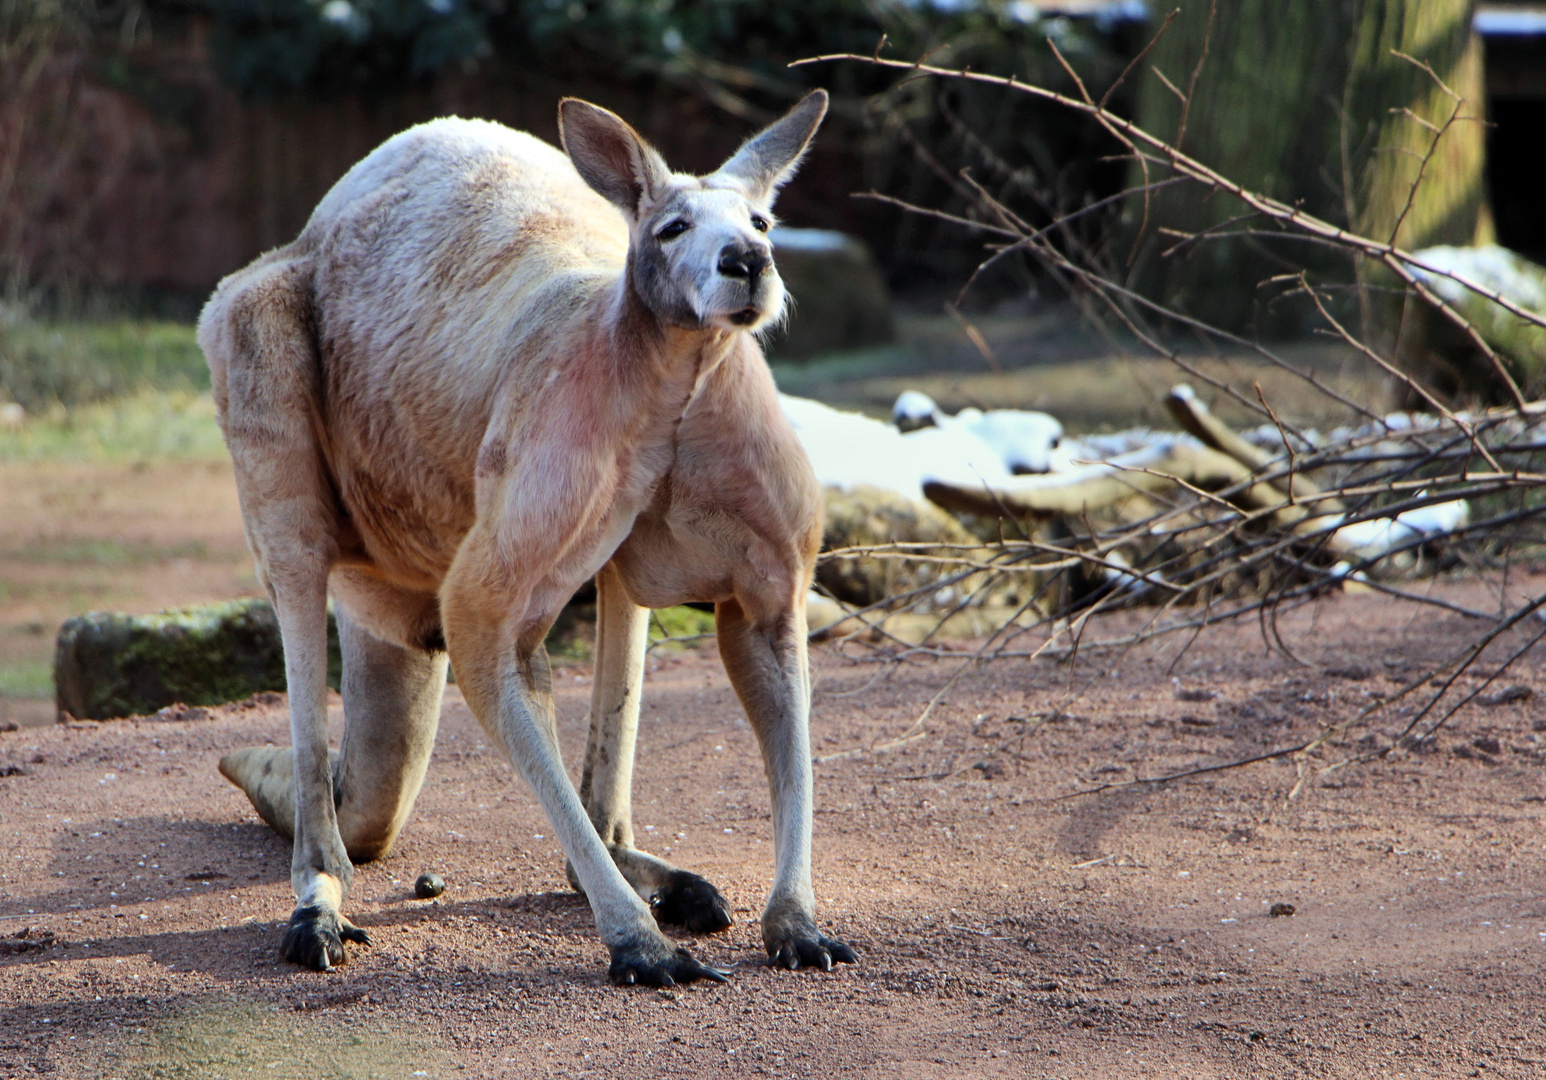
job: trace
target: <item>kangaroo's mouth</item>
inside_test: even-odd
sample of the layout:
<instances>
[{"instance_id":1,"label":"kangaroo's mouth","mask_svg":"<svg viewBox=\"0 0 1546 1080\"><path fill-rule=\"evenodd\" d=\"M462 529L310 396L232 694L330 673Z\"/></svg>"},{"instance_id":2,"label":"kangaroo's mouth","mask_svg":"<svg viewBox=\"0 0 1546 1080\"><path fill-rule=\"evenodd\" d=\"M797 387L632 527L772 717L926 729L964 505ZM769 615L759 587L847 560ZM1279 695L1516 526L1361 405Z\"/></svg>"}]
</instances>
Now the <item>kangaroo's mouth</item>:
<instances>
[{"instance_id":1,"label":"kangaroo's mouth","mask_svg":"<svg viewBox=\"0 0 1546 1080\"><path fill-rule=\"evenodd\" d=\"M761 312L756 307L748 306L728 315L731 324L742 327L752 325L760 318Z\"/></svg>"}]
</instances>

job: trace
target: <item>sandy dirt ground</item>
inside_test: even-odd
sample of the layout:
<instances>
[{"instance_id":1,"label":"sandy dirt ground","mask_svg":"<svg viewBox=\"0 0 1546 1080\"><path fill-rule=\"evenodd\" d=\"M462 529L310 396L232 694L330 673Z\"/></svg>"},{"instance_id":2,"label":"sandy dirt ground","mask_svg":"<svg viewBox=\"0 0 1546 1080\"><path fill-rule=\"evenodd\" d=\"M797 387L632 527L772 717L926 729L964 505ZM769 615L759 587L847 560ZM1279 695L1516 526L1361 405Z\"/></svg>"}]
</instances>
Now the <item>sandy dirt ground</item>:
<instances>
[{"instance_id":1,"label":"sandy dirt ground","mask_svg":"<svg viewBox=\"0 0 1546 1080\"><path fill-rule=\"evenodd\" d=\"M56 714L49 680L58 628L67 617L96 609L147 613L177 606L258 595L258 587L243 532L232 467L227 459L115 463L0 463L0 725L11 722L26 726L53 722Z\"/></svg>"},{"instance_id":2,"label":"sandy dirt ground","mask_svg":"<svg viewBox=\"0 0 1546 1080\"><path fill-rule=\"evenodd\" d=\"M375 940L327 975L280 963L276 943L291 906L287 848L214 771L221 752L288 738L282 697L158 718L0 732L0 1077L824 1076L829 1077L1546 1077L1546 678L1533 651L1420 746L1325 773L1326 767L1388 746L1422 698L1392 704L1303 762L1288 756L1161 785L1130 782L1291 746L1389 696L1479 633L1481 620L1368 595L1331 597L1283 616L1279 628L1294 657L1268 651L1256 623L1212 628L1182 652L1179 636L1117 654L1086 650L1076 664L1018 659L962 675L913 739L890 749L959 665L949 658L882 670L817 650L816 885L822 927L856 945L862 962L828 973L771 971L763 961L756 919L773 860L765 785L752 736L712 652L656 656L648 674L635 805L641 844L713 879L733 902L737 924L690 947L731 974L730 984L663 991L612 988L587 906L568 889L549 826L451 687L428 784L395 852L360 871L348 912ZM1447 600L1481 610L1546 589L1546 576L1437 585ZM569 762L578 760L590 671L561 669L559 706ZM438 901L414 899L412 881L431 869L449 884ZM1457 682L1457 692L1478 689L1518 638ZM1091 635L1122 634L1149 615L1111 615Z\"/></svg>"}]
</instances>

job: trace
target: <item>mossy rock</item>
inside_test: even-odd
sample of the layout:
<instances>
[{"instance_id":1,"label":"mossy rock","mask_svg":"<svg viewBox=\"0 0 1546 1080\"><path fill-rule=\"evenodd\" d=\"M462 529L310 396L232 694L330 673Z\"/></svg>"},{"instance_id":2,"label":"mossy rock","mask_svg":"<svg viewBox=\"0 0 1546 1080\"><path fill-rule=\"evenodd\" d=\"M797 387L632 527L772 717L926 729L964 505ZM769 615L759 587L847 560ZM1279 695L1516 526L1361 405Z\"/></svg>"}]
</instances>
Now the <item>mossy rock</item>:
<instances>
[{"instance_id":1,"label":"mossy rock","mask_svg":"<svg viewBox=\"0 0 1546 1080\"><path fill-rule=\"evenodd\" d=\"M152 713L174 703L213 705L239 700L264 691L284 691L286 686L283 650L275 611L266 600L240 600L171 610L151 615L95 612L69 619L60 630L55 657L56 702L61 714L100 720ZM339 688L342 668L336 624L329 612L329 686Z\"/></svg>"},{"instance_id":2,"label":"mossy rock","mask_svg":"<svg viewBox=\"0 0 1546 1080\"><path fill-rule=\"evenodd\" d=\"M775 263L792 301L789 322L768 340L768 354L780 360L804 360L821 355L872 348L893 342L896 336L890 295L876 260L861 240L838 231L779 228L772 233Z\"/></svg>"},{"instance_id":3,"label":"mossy rock","mask_svg":"<svg viewBox=\"0 0 1546 1080\"><path fill-rule=\"evenodd\" d=\"M1493 365L1468 337L1436 308L1420 300L1412 300L1398 344L1398 355L1404 369L1444 398L1459 404L1506 404L1512 400ZM1546 328L1520 318L1493 301L1444 276L1418 270L1417 275L1475 328L1481 338L1498 354L1512 377L1530 399L1546 393ZM1546 269L1496 244L1472 248L1434 247L1414 253L1424 263L1461 276L1533 313L1546 314ZM1421 407L1421 401L1407 401L1408 406Z\"/></svg>"},{"instance_id":4,"label":"mossy rock","mask_svg":"<svg viewBox=\"0 0 1546 1080\"><path fill-rule=\"evenodd\" d=\"M979 546L975 538L955 519L936 506L888 490L860 485L848 490L831 487L824 489L826 518L822 550L897 543ZM914 590L951 574L952 569L937 563L918 563L867 556L835 558L823 555L816 570L816 582L839 600L862 607Z\"/></svg>"}]
</instances>

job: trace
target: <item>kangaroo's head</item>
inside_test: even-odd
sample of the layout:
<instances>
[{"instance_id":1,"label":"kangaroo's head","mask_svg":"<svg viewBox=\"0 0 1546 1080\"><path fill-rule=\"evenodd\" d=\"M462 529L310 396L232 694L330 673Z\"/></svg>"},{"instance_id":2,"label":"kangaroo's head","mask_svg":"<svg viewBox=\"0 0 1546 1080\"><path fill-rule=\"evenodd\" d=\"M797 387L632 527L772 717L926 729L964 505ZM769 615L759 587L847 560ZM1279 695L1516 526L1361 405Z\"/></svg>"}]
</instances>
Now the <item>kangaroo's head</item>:
<instances>
[{"instance_id":1,"label":"kangaroo's head","mask_svg":"<svg viewBox=\"0 0 1546 1080\"><path fill-rule=\"evenodd\" d=\"M621 119L605 109L573 98L561 101L559 121L562 144L585 182L623 211L631 225L629 272L633 287L655 316L677 327L759 330L776 324L784 314L787 293L773 263L769 231L773 224L772 204L778 188L791 177L827 110L827 93L818 89L802 100L789 113L750 139L714 173L701 177L672 173L658 153Z\"/></svg>"}]
</instances>

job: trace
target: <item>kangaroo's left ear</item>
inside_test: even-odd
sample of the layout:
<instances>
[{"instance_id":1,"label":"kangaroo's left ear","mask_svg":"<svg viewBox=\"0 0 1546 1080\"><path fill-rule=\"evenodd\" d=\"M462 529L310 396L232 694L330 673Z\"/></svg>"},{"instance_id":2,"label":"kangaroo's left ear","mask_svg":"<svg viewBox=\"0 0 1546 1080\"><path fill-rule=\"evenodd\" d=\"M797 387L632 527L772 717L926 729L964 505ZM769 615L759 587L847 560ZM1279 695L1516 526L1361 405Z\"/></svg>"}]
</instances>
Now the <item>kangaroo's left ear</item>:
<instances>
[{"instance_id":1,"label":"kangaroo's left ear","mask_svg":"<svg viewBox=\"0 0 1546 1080\"><path fill-rule=\"evenodd\" d=\"M783 117L745 142L739 150L714 173L712 177L732 183L742 189L753 201L764 202L770 199L778 187L791 178L827 111L828 97L826 90L817 89L805 97Z\"/></svg>"},{"instance_id":2,"label":"kangaroo's left ear","mask_svg":"<svg viewBox=\"0 0 1546 1080\"><path fill-rule=\"evenodd\" d=\"M646 204L658 198L669 182L670 170L657 152L627 123L610 111L576 98L564 98L559 104L559 130L561 144L586 183L634 219L638 218Z\"/></svg>"}]
</instances>

